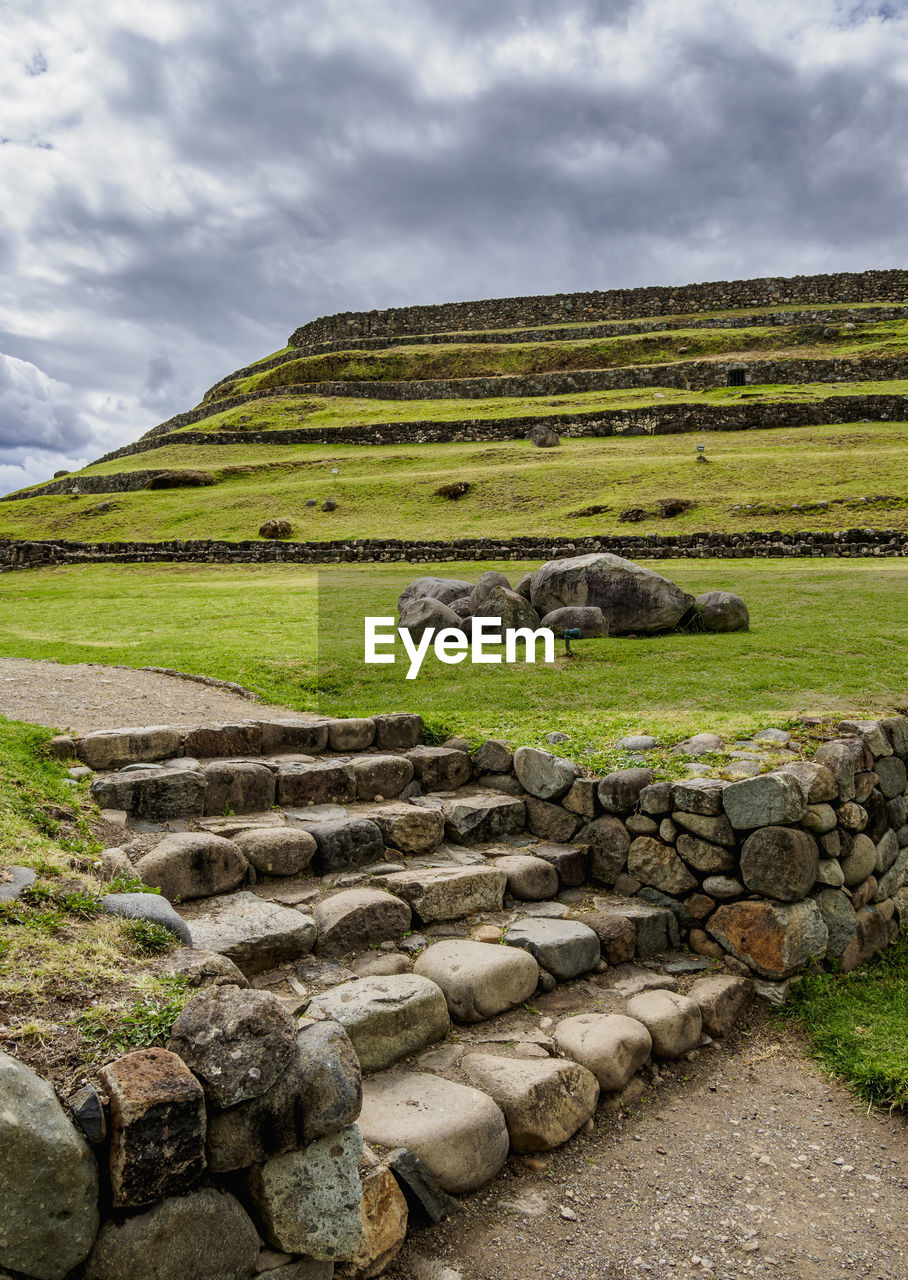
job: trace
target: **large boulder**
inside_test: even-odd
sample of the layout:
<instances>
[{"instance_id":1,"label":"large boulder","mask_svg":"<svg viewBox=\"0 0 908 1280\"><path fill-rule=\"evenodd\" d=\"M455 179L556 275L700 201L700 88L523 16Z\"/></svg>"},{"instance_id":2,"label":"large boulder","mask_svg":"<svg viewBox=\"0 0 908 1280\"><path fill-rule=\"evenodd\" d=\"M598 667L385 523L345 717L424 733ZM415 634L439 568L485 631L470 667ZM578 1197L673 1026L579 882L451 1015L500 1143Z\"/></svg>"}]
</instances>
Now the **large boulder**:
<instances>
[{"instance_id":1,"label":"large boulder","mask_svg":"<svg viewBox=\"0 0 908 1280\"><path fill-rule=\"evenodd\" d=\"M459 787L470 781L472 774L472 763L468 752L450 747L421 745L412 749L408 754L413 766L414 776L424 792L448 791Z\"/></svg>"},{"instance_id":2,"label":"large boulder","mask_svg":"<svg viewBox=\"0 0 908 1280\"><path fill-rule=\"evenodd\" d=\"M314 998L307 1009L308 1016L336 1021L344 1027L354 1047L364 1072L379 1071L441 1039L449 1031L449 1016L444 994L435 982L414 973L360 978L340 985Z\"/></svg>"},{"instance_id":3,"label":"large boulder","mask_svg":"<svg viewBox=\"0 0 908 1280\"><path fill-rule=\"evenodd\" d=\"M38 1280L60 1280L87 1257L98 1229L98 1172L94 1155L64 1112L50 1084L11 1057L0 1052L0 1265Z\"/></svg>"},{"instance_id":4,"label":"large boulder","mask_svg":"<svg viewBox=\"0 0 908 1280\"><path fill-rule=\"evenodd\" d=\"M169 901L192 899L226 893L238 887L245 880L248 869L247 860L234 842L206 832L188 832L165 835L153 851L143 857L135 864L136 872L146 884L158 888Z\"/></svg>"},{"instance_id":5,"label":"large boulder","mask_svg":"<svg viewBox=\"0 0 908 1280\"><path fill-rule=\"evenodd\" d=\"M693 604L706 631L722 633L749 629L749 612L743 599L734 593L720 590L713 590L697 595Z\"/></svg>"},{"instance_id":6,"label":"large boulder","mask_svg":"<svg viewBox=\"0 0 908 1280\"><path fill-rule=\"evenodd\" d=\"M478 608L483 604L491 593L497 588L510 590L511 586L509 579L503 574L497 571L488 570L481 575L478 582L469 595L469 604L471 613L475 613Z\"/></svg>"},{"instance_id":7,"label":"large boulder","mask_svg":"<svg viewBox=\"0 0 908 1280\"><path fill-rule=\"evenodd\" d=\"M108 894L101 899L104 912L125 918L142 920L148 923L157 924L169 930L187 947L192 945L191 931L185 921L163 895L144 892Z\"/></svg>"},{"instance_id":8,"label":"large boulder","mask_svg":"<svg viewBox=\"0 0 908 1280\"><path fill-rule=\"evenodd\" d=\"M377 1076L365 1082L360 1123L366 1141L387 1148L405 1147L416 1155L446 1192L460 1194L475 1190L491 1180L506 1162L509 1146L507 1126L501 1110L488 1095L476 1089L420 1072Z\"/></svg>"},{"instance_id":9,"label":"large boulder","mask_svg":"<svg viewBox=\"0 0 908 1280\"><path fill-rule=\"evenodd\" d=\"M85 1280L187 1280L247 1280L254 1271L260 1250L259 1236L247 1213L233 1196L213 1188L206 1188L186 1195L165 1199L146 1211L121 1222L109 1221L102 1229L85 1271Z\"/></svg>"},{"instance_id":10,"label":"large boulder","mask_svg":"<svg viewBox=\"0 0 908 1280\"><path fill-rule=\"evenodd\" d=\"M362 1240L360 1164L364 1144L359 1126L354 1124L339 1133L312 1143L303 1150L293 1151L274 1157L251 1171L247 1188L258 1212L269 1243L278 1249L323 1260L344 1259L354 1255Z\"/></svg>"},{"instance_id":11,"label":"large boulder","mask_svg":"<svg viewBox=\"0 0 908 1280\"><path fill-rule=\"evenodd\" d=\"M702 1018L699 1006L690 998L668 990L654 990L641 993L628 1001L627 1009L628 1015L642 1023L650 1033L654 1052L665 1058L678 1058L698 1046L702 1031Z\"/></svg>"},{"instance_id":12,"label":"large boulder","mask_svg":"<svg viewBox=\"0 0 908 1280\"><path fill-rule=\"evenodd\" d=\"M475 610L473 616L479 618L499 618L503 630L522 628L536 629L540 627L540 620L537 612L523 596L503 586L496 586Z\"/></svg>"},{"instance_id":13,"label":"large boulder","mask_svg":"<svg viewBox=\"0 0 908 1280\"><path fill-rule=\"evenodd\" d=\"M610 635L667 631L675 628L693 604L693 597L657 573L611 553L593 553L586 555L549 561L534 574L531 586L531 602L539 615L544 616L556 609L570 606L597 607L602 611Z\"/></svg>"},{"instance_id":14,"label":"large boulder","mask_svg":"<svg viewBox=\"0 0 908 1280\"><path fill-rule=\"evenodd\" d=\"M228 1107L265 1093L289 1065L295 1054L295 1024L276 997L265 991L223 986L204 989L191 998L174 1024L168 1048L181 1058L201 1082L206 1094L217 1107Z\"/></svg>"},{"instance_id":15,"label":"large boulder","mask_svg":"<svg viewBox=\"0 0 908 1280\"><path fill-rule=\"evenodd\" d=\"M790 773L770 773L731 783L723 789L722 798L725 811L733 827L737 830L753 829L779 823L792 823L800 821L806 811L808 791L800 778Z\"/></svg>"},{"instance_id":16,"label":"large boulder","mask_svg":"<svg viewBox=\"0 0 908 1280\"><path fill-rule=\"evenodd\" d=\"M567 1141L594 1113L599 1094L599 1086L594 1074L581 1064L551 1058L529 1061L473 1052L464 1059L463 1068L470 1080L494 1100L504 1113L512 1150L519 1152L548 1151Z\"/></svg>"},{"instance_id":17,"label":"large boulder","mask_svg":"<svg viewBox=\"0 0 908 1280\"><path fill-rule=\"evenodd\" d=\"M634 1074L649 1058L652 1048L652 1039L649 1031L638 1019L619 1014L608 1015L593 1013L566 1018L557 1024L554 1034L555 1041L562 1053L585 1066L595 1075L602 1090L610 1092L621 1092Z\"/></svg>"},{"instance_id":18,"label":"large boulder","mask_svg":"<svg viewBox=\"0 0 908 1280\"><path fill-rule=\"evenodd\" d=\"M415 580L408 585L398 598L398 614L402 613L411 602L421 599L431 599L446 605L458 599L468 596L473 589L474 584L462 580L431 577L424 577Z\"/></svg>"},{"instance_id":19,"label":"large boulder","mask_svg":"<svg viewBox=\"0 0 908 1280\"><path fill-rule=\"evenodd\" d=\"M471 1023L486 1019L525 1002L535 991L539 976L539 966L532 956L521 950L468 940L453 939L440 941L427 948L416 961L413 972L436 983L443 991L451 1016L460 1022Z\"/></svg>"},{"instance_id":20,"label":"large boulder","mask_svg":"<svg viewBox=\"0 0 908 1280\"><path fill-rule=\"evenodd\" d=\"M398 628L408 631L412 640L417 643L427 629L435 633L448 629L463 630L463 621L451 608L435 599L421 598L408 602L399 614Z\"/></svg>"}]
</instances>

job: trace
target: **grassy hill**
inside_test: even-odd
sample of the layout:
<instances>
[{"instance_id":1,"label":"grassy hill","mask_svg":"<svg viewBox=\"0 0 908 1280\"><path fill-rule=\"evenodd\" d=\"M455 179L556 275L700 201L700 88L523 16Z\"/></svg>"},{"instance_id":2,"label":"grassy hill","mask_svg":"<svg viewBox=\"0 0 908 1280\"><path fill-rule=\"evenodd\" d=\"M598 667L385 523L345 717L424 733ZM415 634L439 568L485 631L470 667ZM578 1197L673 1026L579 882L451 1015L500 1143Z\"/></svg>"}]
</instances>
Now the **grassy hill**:
<instances>
[{"instance_id":1,"label":"grassy hill","mask_svg":"<svg viewBox=\"0 0 908 1280\"><path fill-rule=\"evenodd\" d=\"M381 537L448 539L479 534L495 536L778 530L908 526L908 304L896 297L868 304L763 307L548 326L341 338L282 348L223 378L189 413L154 428L134 446L67 477L53 494L38 486L0 504L0 537L90 540L198 538L255 539L265 518L290 517L298 540ZM203 472L203 487L144 488L160 472ZM527 425L549 422L562 434L560 448L541 450L524 437ZM437 492L452 481L469 486L457 502ZM696 465L696 445L705 443L708 465ZM427 425L456 438L428 440ZM747 431L731 418L747 409ZM371 442L349 440L361 428Z\"/></svg>"}]
</instances>

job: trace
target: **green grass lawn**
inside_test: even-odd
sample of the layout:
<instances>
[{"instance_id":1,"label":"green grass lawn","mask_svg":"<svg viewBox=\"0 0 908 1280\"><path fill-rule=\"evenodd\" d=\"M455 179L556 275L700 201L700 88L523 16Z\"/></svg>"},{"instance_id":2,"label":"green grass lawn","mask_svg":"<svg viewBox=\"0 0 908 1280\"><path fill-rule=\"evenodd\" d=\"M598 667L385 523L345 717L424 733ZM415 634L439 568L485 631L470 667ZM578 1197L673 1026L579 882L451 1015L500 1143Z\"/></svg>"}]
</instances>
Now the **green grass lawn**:
<instances>
[{"instance_id":1,"label":"green grass lawn","mask_svg":"<svg viewBox=\"0 0 908 1280\"><path fill-rule=\"evenodd\" d=\"M540 450L525 441L382 446L322 445L164 445L158 450L104 463L87 474L109 474L119 470L207 469L218 479L214 487L84 496L56 495L0 503L0 537L59 537L88 541L185 538L256 539L261 522L274 515L291 518L296 540L396 537L448 540L469 536L666 534L701 531L833 529L869 525L900 528L908 526L908 430L903 423L857 424L679 436L564 439L558 450ZM456 479L470 482L469 494L455 502L436 494L439 487ZM682 515L662 518L658 501L681 498L693 504ZM634 524L621 520L621 513L636 507L647 514ZM710 465L696 464L696 443L705 441ZM327 497L339 503L333 512L319 510ZM589 507L606 509L583 515Z\"/></svg>"},{"instance_id":2,"label":"green grass lawn","mask_svg":"<svg viewBox=\"0 0 908 1280\"><path fill-rule=\"evenodd\" d=\"M404 664L366 667L362 660L362 618L394 613L398 592L414 577L432 573L475 579L486 567L499 568L515 580L535 564L362 565L323 568L180 566L88 566L8 574L0 578L0 654L16 657L166 666L241 682L274 702L326 714L356 715L395 710L418 710L436 732L504 736L517 743L540 743L548 731L561 730L571 736L564 748L595 768L613 759L607 747L626 732L650 730L670 741L706 728L739 735L804 714L872 713L907 704L908 693L908 564L898 561L784 561L661 562L653 565L694 594L711 587L740 591L751 607L752 631L723 636L678 634L581 642L573 661L560 656L554 666L446 667L428 658L417 681L406 681Z\"/></svg>"},{"instance_id":3,"label":"green grass lawn","mask_svg":"<svg viewBox=\"0 0 908 1280\"><path fill-rule=\"evenodd\" d=\"M903 938L868 964L848 974L812 974L801 981L793 990L791 1003L782 1009L782 1016L799 1022L807 1030L814 1055L829 1072L849 1083L868 1102L881 1107L908 1107L908 938Z\"/></svg>"}]
</instances>

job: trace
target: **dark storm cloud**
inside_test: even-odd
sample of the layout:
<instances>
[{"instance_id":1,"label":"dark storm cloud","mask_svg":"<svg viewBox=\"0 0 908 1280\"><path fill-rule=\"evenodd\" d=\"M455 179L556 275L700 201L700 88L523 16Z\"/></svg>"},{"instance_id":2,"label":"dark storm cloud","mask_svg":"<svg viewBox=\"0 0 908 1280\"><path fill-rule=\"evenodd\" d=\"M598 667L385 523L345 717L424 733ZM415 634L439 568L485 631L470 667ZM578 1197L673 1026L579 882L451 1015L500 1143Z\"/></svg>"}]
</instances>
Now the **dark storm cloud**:
<instances>
[{"instance_id":1,"label":"dark storm cloud","mask_svg":"<svg viewBox=\"0 0 908 1280\"><path fill-rule=\"evenodd\" d=\"M228 370L282 344L294 326L324 311L481 296L902 264L906 168L900 160L908 108L905 20L880 10L812 0L795 15L775 0L759 6L719 0L587 0L499 0L271 3L212 0L185 7L157 0L162 22L100 21L88 44L71 37L70 61L42 39L39 65L33 35L25 52L31 108L15 121L17 135L46 139L57 149L46 161L22 160L6 195L14 226L19 187L33 195L27 225L1 233L7 278L1 347L67 384L97 430L99 453L187 405ZM84 425L76 412L39 434L64 451L80 447ZM79 97L86 72L73 60L87 46L98 60L88 96ZM22 437L0 433L0 455Z\"/></svg>"}]
</instances>

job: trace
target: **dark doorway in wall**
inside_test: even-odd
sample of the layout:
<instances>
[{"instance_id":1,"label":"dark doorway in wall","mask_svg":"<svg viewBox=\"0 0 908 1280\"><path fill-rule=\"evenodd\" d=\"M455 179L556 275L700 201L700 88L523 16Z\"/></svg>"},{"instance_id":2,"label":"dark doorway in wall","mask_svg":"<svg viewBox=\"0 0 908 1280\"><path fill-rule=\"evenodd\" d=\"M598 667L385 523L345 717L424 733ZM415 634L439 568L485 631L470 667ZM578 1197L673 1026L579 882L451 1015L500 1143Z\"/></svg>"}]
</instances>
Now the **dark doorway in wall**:
<instances>
[{"instance_id":1,"label":"dark doorway in wall","mask_svg":"<svg viewBox=\"0 0 908 1280\"><path fill-rule=\"evenodd\" d=\"M743 367L739 368L732 368L727 371L727 387L738 387L746 385L746 370Z\"/></svg>"}]
</instances>

